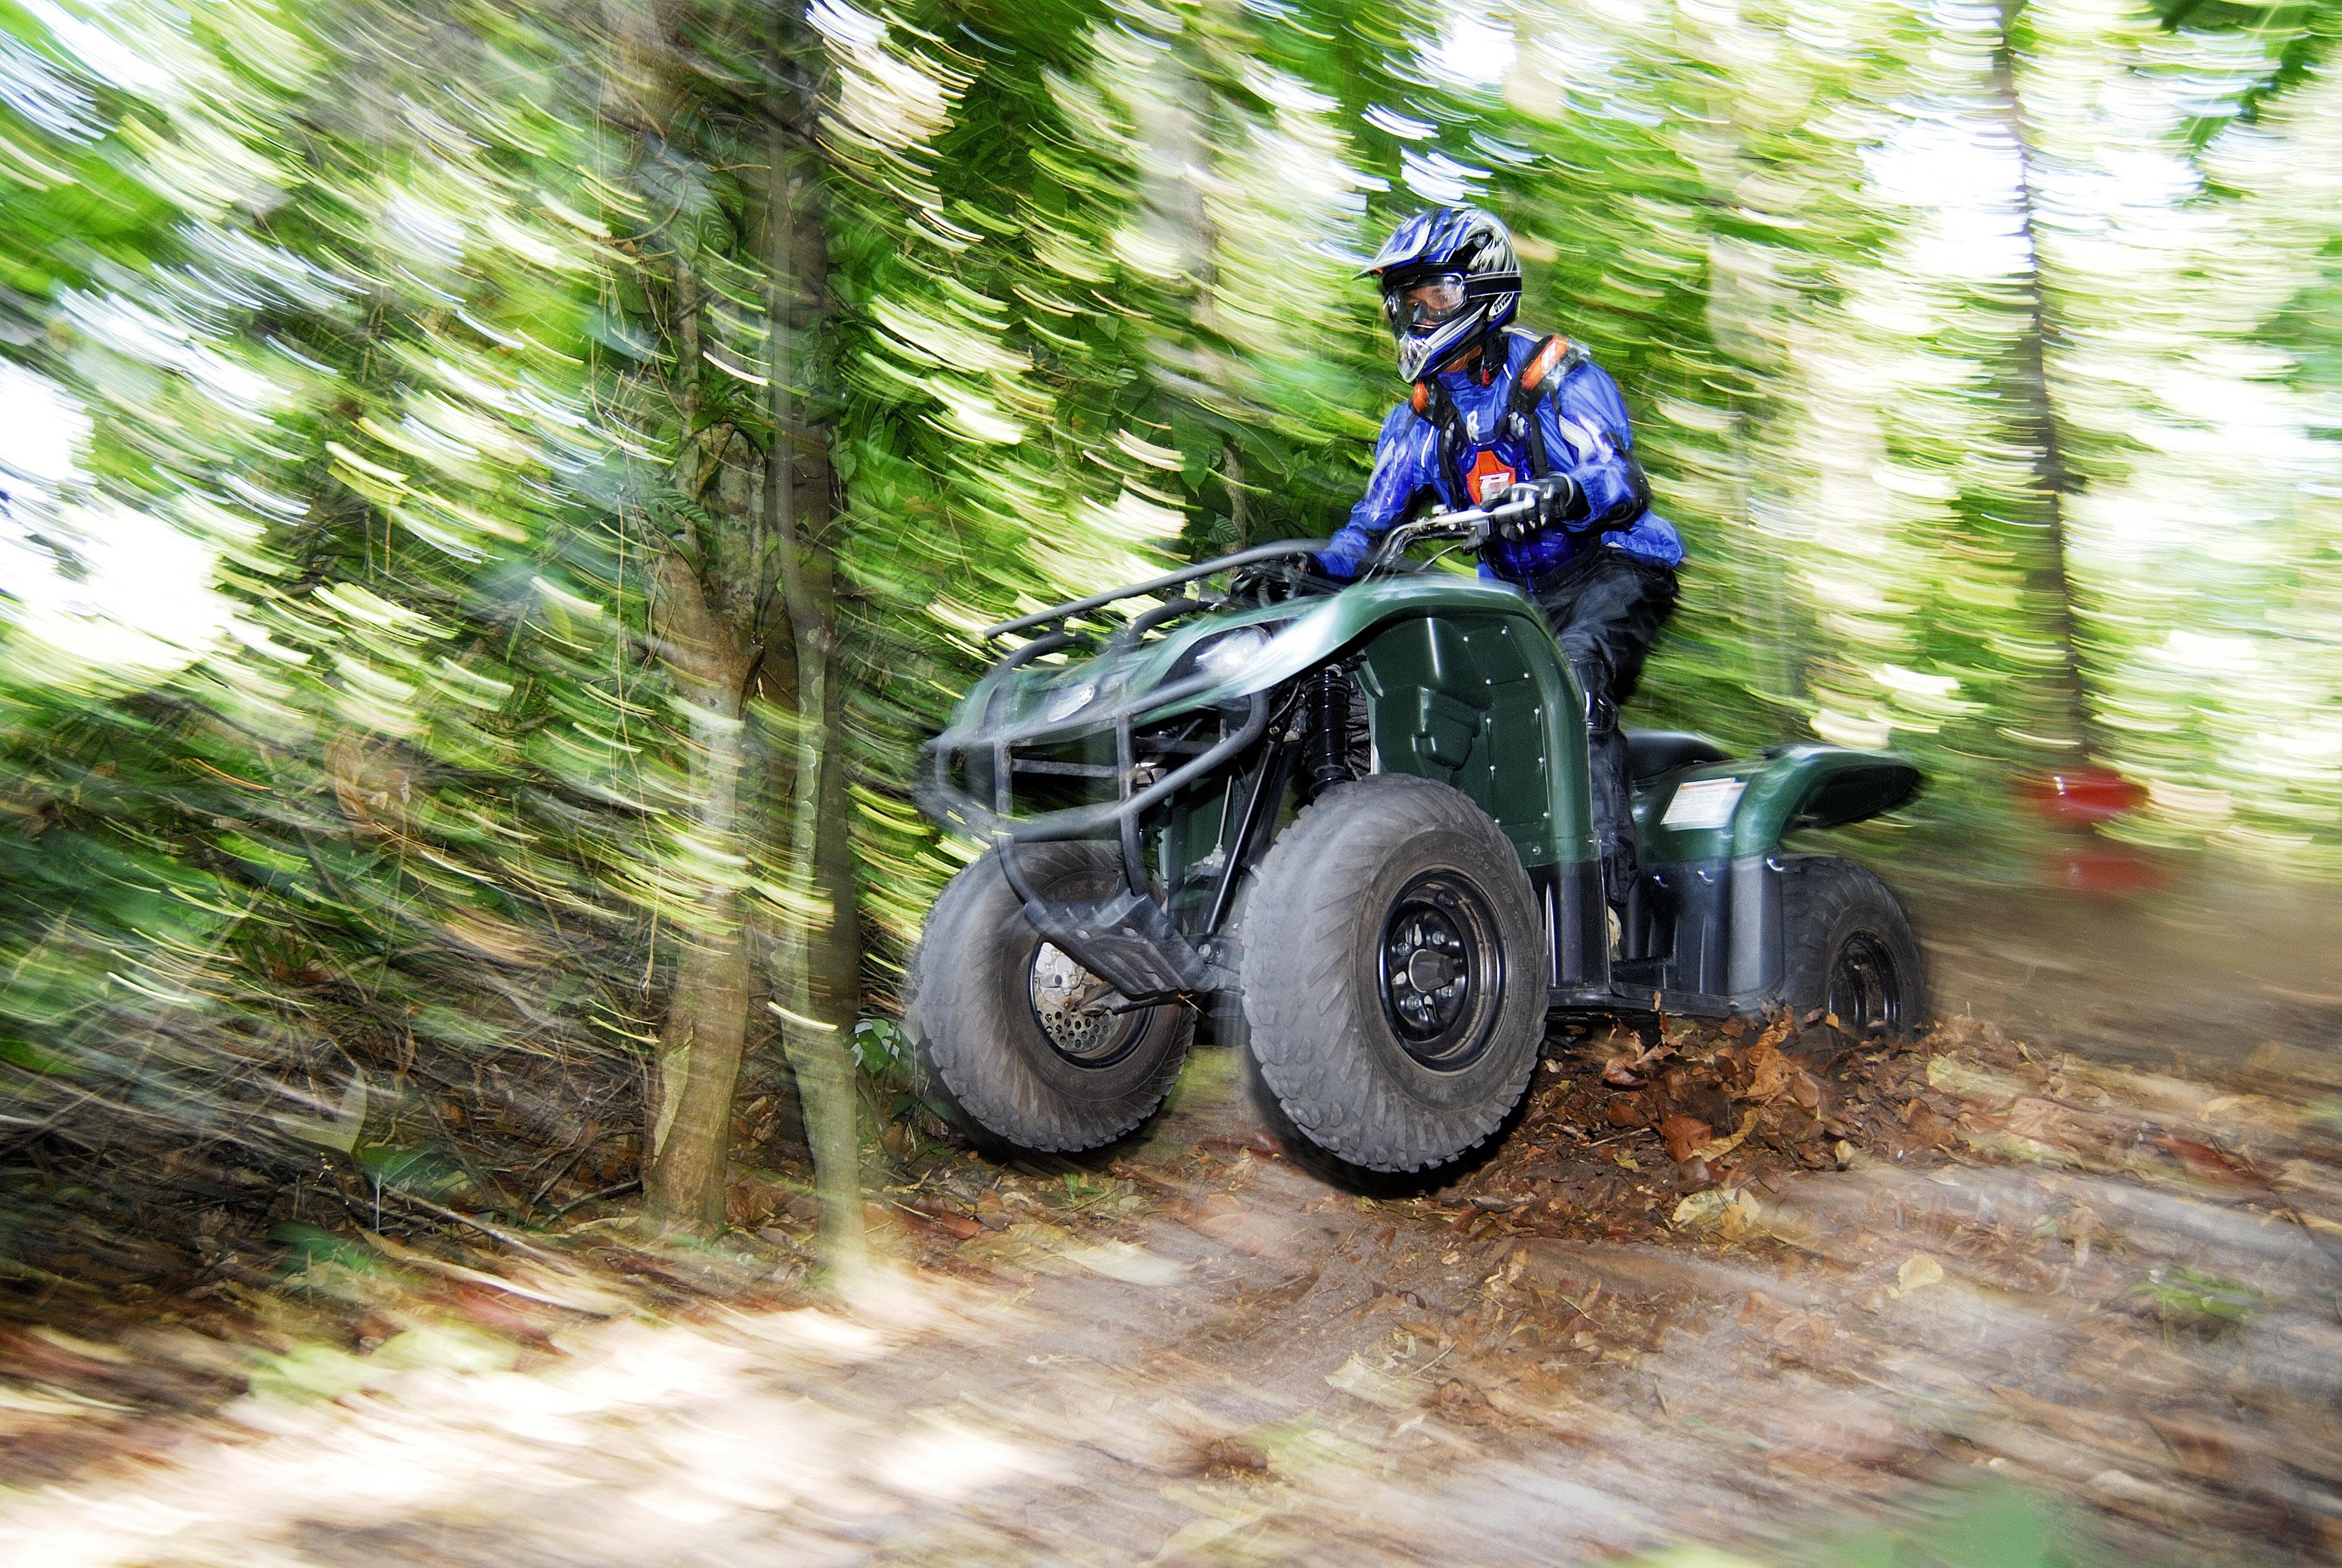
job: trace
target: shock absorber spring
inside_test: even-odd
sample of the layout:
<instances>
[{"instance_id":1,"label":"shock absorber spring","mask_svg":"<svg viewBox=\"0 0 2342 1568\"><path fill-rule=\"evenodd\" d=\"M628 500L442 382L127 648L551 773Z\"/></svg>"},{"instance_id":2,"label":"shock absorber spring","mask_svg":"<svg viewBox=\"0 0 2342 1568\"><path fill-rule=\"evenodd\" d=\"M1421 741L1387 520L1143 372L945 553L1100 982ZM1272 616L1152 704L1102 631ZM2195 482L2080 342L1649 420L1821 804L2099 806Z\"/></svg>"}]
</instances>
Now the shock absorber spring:
<instances>
[{"instance_id":1,"label":"shock absorber spring","mask_svg":"<svg viewBox=\"0 0 2342 1568\"><path fill-rule=\"evenodd\" d=\"M1346 673L1337 666L1328 666L1310 677L1303 691L1303 770L1312 799L1336 785L1356 777L1349 759L1349 733L1353 696L1351 684Z\"/></svg>"}]
</instances>

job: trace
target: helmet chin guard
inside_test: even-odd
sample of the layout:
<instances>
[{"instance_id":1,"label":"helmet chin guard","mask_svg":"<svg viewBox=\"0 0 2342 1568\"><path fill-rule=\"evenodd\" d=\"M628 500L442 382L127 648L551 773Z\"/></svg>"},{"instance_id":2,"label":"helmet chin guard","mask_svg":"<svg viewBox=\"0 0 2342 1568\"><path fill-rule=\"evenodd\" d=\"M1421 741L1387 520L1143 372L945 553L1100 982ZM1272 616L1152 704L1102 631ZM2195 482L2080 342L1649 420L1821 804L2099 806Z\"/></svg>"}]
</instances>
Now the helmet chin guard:
<instances>
[{"instance_id":1,"label":"helmet chin guard","mask_svg":"<svg viewBox=\"0 0 2342 1568\"><path fill-rule=\"evenodd\" d=\"M1494 216L1472 207L1433 207L1402 223L1360 275L1376 278L1384 294L1386 321L1393 332L1399 372L1406 380L1421 380L1512 319L1518 303L1520 278L1517 258L1507 230Z\"/></svg>"}]
</instances>

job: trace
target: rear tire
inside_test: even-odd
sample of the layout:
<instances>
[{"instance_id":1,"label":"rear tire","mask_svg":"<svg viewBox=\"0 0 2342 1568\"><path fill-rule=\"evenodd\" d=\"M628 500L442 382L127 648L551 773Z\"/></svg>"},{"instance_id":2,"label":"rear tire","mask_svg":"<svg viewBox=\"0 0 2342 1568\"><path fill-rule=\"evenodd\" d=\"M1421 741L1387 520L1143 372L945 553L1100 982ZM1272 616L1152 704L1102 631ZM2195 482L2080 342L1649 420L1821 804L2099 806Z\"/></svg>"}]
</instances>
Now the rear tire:
<instances>
[{"instance_id":1,"label":"rear tire","mask_svg":"<svg viewBox=\"0 0 2342 1568\"><path fill-rule=\"evenodd\" d=\"M1133 1131L1158 1108L1178 1073L1195 1030L1193 1014L1176 1003L1120 1014L1102 1014L1068 1004L1099 981L1039 936L1005 878L996 850L965 869L947 884L930 912L909 970L906 1016L929 1085L964 1129L1009 1152L1074 1152L1105 1145ZM1121 885L1118 859L1106 846L1069 841L1031 845L1019 850L1020 869L1045 900L1086 900L1106 897Z\"/></svg>"},{"instance_id":2,"label":"rear tire","mask_svg":"<svg viewBox=\"0 0 2342 1568\"><path fill-rule=\"evenodd\" d=\"M1347 1164L1377 1172L1414 1172L1456 1161L1498 1129L1526 1087L1543 1040L1547 959L1533 892L1515 850L1501 830L1458 789L1417 778L1386 774L1336 786L1295 819L1263 861L1247 903L1240 960L1249 1047L1278 1109L1304 1138Z\"/></svg>"},{"instance_id":3,"label":"rear tire","mask_svg":"<svg viewBox=\"0 0 2342 1568\"><path fill-rule=\"evenodd\" d=\"M1907 1036L1924 1031L1929 1021L1924 958L1907 912L1897 897L1876 874L1857 863L1834 858L1812 857L1790 860L1783 875L1784 1000L1792 1017L1801 1021L1819 1010L1841 1033L1856 1039Z\"/></svg>"}]
</instances>

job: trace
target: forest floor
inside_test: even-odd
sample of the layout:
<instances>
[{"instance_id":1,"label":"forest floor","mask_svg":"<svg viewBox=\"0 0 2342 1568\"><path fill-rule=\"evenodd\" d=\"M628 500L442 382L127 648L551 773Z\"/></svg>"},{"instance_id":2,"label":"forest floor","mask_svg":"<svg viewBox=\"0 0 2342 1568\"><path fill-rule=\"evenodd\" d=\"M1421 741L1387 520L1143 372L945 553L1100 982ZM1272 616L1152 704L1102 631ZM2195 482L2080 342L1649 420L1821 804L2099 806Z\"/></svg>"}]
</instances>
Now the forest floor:
<instances>
[{"instance_id":1,"label":"forest floor","mask_svg":"<svg viewBox=\"0 0 2342 1568\"><path fill-rule=\"evenodd\" d=\"M2052 904L1939 951L1950 1027L1917 1047L1851 1051L1822 1032L1619 1030L1557 1033L1525 1112L1492 1159L1434 1193L1376 1198L1330 1189L1257 1131L1228 1050L1198 1050L1169 1110L1138 1139L1093 1164L1004 1170L937 1145L896 1153L871 1192L879 1268L844 1305L807 1292L806 1202L778 1181L742 1183L739 1227L704 1249L647 1244L615 1212L549 1233L361 1239L311 1250L275 1285L185 1311L90 1302L0 1336L0 1560L25 1564L367 1564L1554 1563L1713 1545L1756 1562L2270 1562L2342 1556L2342 1040L2313 980L2176 1016L2150 1045L2127 1019L2178 982L2147 930L2113 936L2154 969L2103 1004L2131 1050L2077 1050L1972 1016L2107 983Z\"/></svg>"}]
</instances>

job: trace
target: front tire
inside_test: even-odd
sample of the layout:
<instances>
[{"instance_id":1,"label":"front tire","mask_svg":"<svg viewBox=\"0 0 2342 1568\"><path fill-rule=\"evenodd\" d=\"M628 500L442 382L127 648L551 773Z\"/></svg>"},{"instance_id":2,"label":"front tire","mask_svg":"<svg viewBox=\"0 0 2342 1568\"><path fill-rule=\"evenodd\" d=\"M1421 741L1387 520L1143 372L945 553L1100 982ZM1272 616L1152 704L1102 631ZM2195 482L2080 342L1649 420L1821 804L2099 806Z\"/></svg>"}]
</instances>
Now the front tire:
<instances>
[{"instance_id":1,"label":"front tire","mask_svg":"<svg viewBox=\"0 0 2342 1568\"><path fill-rule=\"evenodd\" d=\"M1086 1004L1105 984L1038 935L1006 880L994 850L959 872L937 898L910 966L906 1017L930 1084L966 1130L1002 1146L999 1152L1075 1152L1107 1144L1133 1131L1158 1108L1180 1070L1194 1032L1193 1014L1176 1003L1112 1014ZM1121 885L1118 860L1106 846L1071 841L1020 849L1020 868L1042 899L1053 901L1089 900L1108 896Z\"/></svg>"},{"instance_id":2,"label":"front tire","mask_svg":"<svg viewBox=\"0 0 2342 1568\"><path fill-rule=\"evenodd\" d=\"M1929 1020L1924 958L1908 917L1898 899L1876 874L1853 861L1812 856L1791 860L1783 873L1784 1001L1793 1018L1801 1020L1820 1010L1842 1034L1856 1038L1911 1036L1924 1030Z\"/></svg>"},{"instance_id":3,"label":"front tire","mask_svg":"<svg viewBox=\"0 0 2342 1568\"><path fill-rule=\"evenodd\" d=\"M1543 1039L1547 959L1533 892L1512 844L1461 791L1414 776L1370 777L1332 789L1293 822L1263 861L1248 902L1241 968L1248 1041L1266 1086L1296 1131L1344 1162L1376 1172L1416 1172L1456 1160L1497 1130L1526 1088Z\"/></svg>"}]
</instances>

